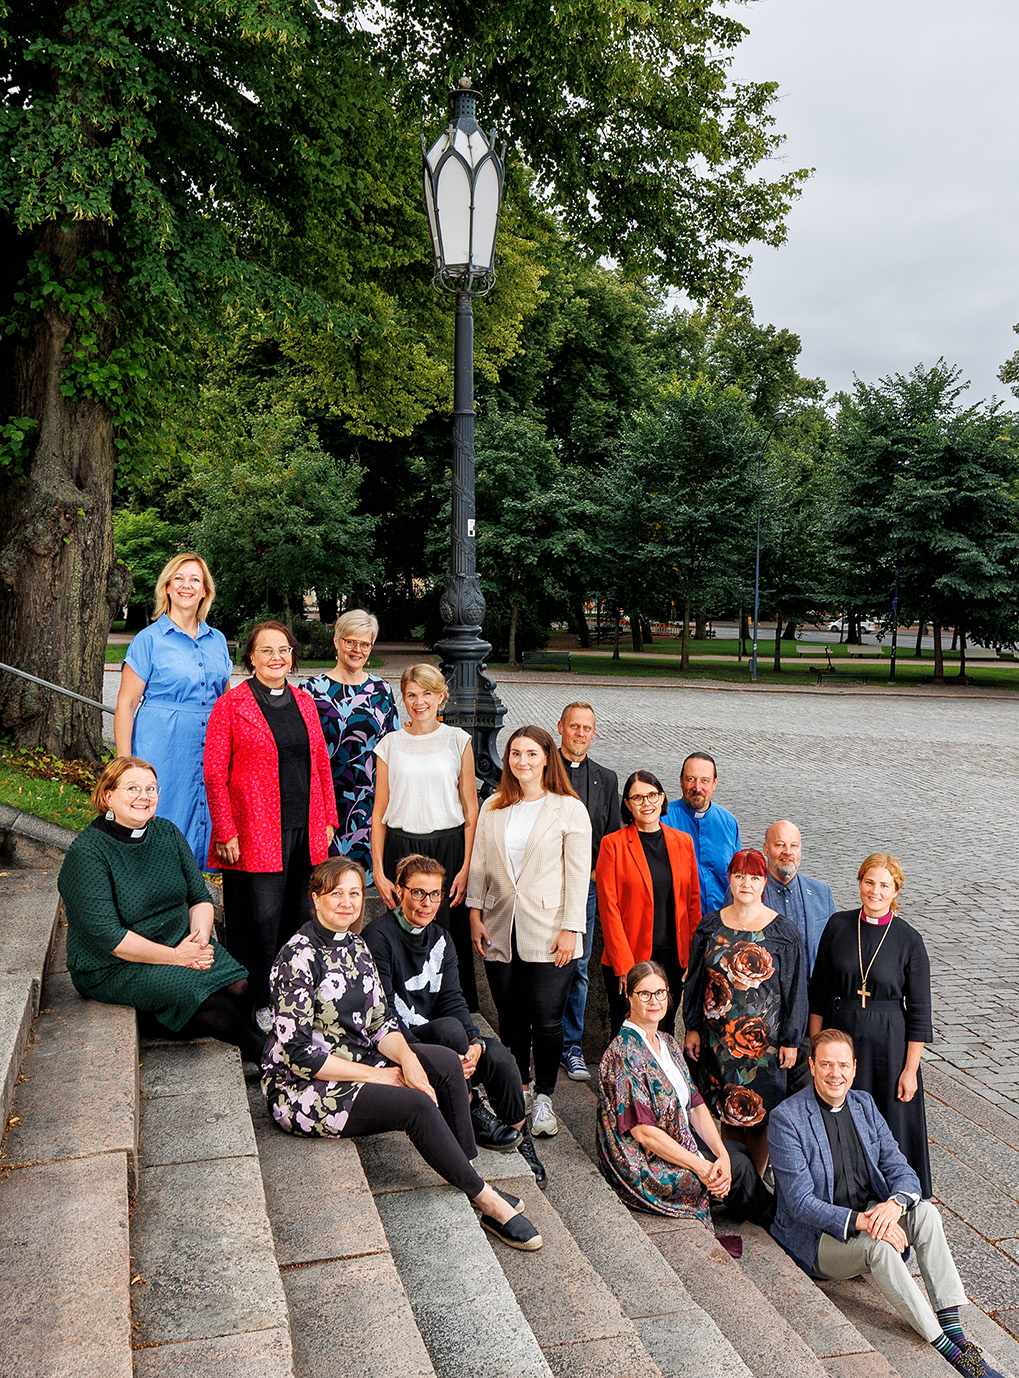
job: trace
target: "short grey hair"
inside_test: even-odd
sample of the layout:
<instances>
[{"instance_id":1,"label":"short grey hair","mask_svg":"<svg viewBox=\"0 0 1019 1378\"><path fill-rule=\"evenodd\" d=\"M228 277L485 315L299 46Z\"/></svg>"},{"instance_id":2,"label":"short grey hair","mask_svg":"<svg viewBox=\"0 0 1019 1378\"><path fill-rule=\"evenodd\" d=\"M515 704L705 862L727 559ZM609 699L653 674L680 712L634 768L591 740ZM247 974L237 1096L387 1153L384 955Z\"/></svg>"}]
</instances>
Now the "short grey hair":
<instances>
[{"instance_id":1,"label":"short grey hair","mask_svg":"<svg viewBox=\"0 0 1019 1378\"><path fill-rule=\"evenodd\" d=\"M334 643L342 637L349 637L353 634L365 631L369 632L373 644L377 637L379 629L379 623L375 616L362 609L352 609L343 613L336 622L334 630Z\"/></svg>"}]
</instances>

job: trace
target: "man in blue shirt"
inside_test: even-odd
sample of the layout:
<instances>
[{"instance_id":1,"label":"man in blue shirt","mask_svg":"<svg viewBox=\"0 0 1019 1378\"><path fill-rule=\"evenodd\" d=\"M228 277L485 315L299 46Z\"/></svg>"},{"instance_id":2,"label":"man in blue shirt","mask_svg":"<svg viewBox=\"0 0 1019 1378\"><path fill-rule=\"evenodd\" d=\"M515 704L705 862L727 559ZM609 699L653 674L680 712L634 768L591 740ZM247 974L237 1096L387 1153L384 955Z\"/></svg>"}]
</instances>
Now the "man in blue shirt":
<instances>
[{"instance_id":1,"label":"man in blue shirt","mask_svg":"<svg viewBox=\"0 0 1019 1378\"><path fill-rule=\"evenodd\" d=\"M789 820L780 820L770 825L765 835L764 852L768 868L768 875L762 902L793 923L803 939L806 954L808 977L814 966L821 935L836 906L831 888L828 883L801 874L799 870L801 855L801 833ZM805 1038L800 1047L796 1063L788 1075L789 1095L809 1084L809 1038Z\"/></svg>"},{"instance_id":2,"label":"man in blue shirt","mask_svg":"<svg viewBox=\"0 0 1019 1378\"><path fill-rule=\"evenodd\" d=\"M703 752L694 752L685 759L681 772L682 799L670 803L663 820L668 825L689 835L693 842L698 865L702 914L722 908L728 888L728 866L734 854L741 849L739 828L735 815L711 800L718 783L717 768L713 757Z\"/></svg>"}]
</instances>

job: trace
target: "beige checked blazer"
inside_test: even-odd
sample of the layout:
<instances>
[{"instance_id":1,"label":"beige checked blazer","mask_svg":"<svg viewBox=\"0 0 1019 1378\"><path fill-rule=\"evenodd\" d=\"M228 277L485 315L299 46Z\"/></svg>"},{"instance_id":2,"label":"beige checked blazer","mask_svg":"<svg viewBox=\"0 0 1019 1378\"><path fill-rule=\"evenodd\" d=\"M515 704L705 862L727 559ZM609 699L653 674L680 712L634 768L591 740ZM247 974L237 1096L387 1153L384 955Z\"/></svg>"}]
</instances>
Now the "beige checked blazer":
<instances>
[{"instance_id":1,"label":"beige checked blazer","mask_svg":"<svg viewBox=\"0 0 1019 1378\"><path fill-rule=\"evenodd\" d=\"M552 946L563 929L578 933L576 956L582 952L591 864L591 821L583 804L576 797L547 793L526 845L519 875L514 881L505 842L507 809L494 809L490 798L481 808L471 859L466 900L467 907L481 911L491 942L485 960L509 962L512 954L511 935L515 926L517 950L522 961L550 963Z\"/></svg>"}]
</instances>

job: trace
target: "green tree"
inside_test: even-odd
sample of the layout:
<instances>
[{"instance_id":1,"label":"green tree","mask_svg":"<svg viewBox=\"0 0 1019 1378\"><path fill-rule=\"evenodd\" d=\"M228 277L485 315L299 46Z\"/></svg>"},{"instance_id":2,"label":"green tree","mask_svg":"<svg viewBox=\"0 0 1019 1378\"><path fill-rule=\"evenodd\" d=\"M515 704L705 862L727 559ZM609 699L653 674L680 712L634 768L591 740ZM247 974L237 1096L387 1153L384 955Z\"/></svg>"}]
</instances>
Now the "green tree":
<instances>
[{"instance_id":1,"label":"green tree","mask_svg":"<svg viewBox=\"0 0 1019 1378\"><path fill-rule=\"evenodd\" d=\"M605 475L605 521L615 555L621 600L632 616L678 606L684 623L681 669L689 667L689 625L691 610L732 602L740 589L740 574L753 560L757 460L764 436L750 412L746 397L737 389L699 380L677 383L635 417Z\"/></svg>"},{"instance_id":2,"label":"green tree","mask_svg":"<svg viewBox=\"0 0 1019 1378\"><path fill-rule=\"evenodd\" d=\"M370 557L371 519L357 513L361 468L353 462L343 464L323 451L315 434L300 419L281 407L264 413L229 415L207 433L208 448L198 456L191 476L201 514L188 533L213 568L217 582L217 611L230 625L265 608L277 608L288 625L301 613L303 592L315 588L334 593L370 582L378 571Z\"/></svg>"},{"instance_id":3,"label":"green tree","mask_svg":"<svg viewBox=\"0 0 1019 1378\"><path fill-rule=\"evenodd\" d=\"M960 400L968 384L960 382L961 371L940 360L936 365L886 377L873 386L858 381L851 396L842 396L836 431L835 494L830 529L832 557L840 572L844 604L867 610L887 601L896 568L899 572L903 616L931 622L935 644L935 680L943 679L941 629L951 625L987 643L1013 644L1019 633L1019 468L1014 417L1001 413L998 403L963 407Z\"/></svg>"},{"instance_id":4,"label":"green tree","mask_svg":"<svg viewBox=\"0 0 1019 1378\"><path fill-rule=\"evenodd\" d=\"M182 533L180 527L162 519L157 511L151 508L136 510L125 508L114 512L113 523L116 557L129 569L133 583L133 590L127 606L127 630L136 631L143 627L150 618L154 604L157 578L164 565L181 547L180 541Z\"/></svg>"}]
</instances>

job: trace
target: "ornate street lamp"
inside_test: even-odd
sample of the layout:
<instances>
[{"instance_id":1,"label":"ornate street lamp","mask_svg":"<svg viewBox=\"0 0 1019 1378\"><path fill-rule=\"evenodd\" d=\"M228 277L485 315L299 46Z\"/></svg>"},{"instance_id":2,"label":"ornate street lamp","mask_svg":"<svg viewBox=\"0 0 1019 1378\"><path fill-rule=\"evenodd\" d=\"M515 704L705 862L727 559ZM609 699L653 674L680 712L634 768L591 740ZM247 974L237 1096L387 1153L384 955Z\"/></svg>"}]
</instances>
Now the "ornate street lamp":
<instances>
[{"instance_id":1,"label":"ornate street lamp","mask_svg":"<svg viewBox=\"0 0 1019 1378\"><path fill-rule=\"evenodd\" d=\"M475 479L472 297L486 294L495 282L494 257L503 179L503 159L479 127L475 117L477 95L466 76L451 93L451 122L430 148L422 137L424 194L435 259L434 286L455 296L453 463L450 566L440 606L444 627L442 640L437 643L450 694L443 721L471 733L478 776L492 786L502 773L496 742L506 710L497 695L495 683L483 670L492 646L479 638L486 608L475 561Z\"/></svg>"},{"instance_id":2,"label":"ornate street lamp","mask_svg":"<svg viewBox=\"0 0 1019 1378\"><path fill-rule=\"evenodd\" d=\"M751 682L757 682L758 653L758 640L760 601L761 529L761 514L763 490L762 483L762 465L765 452L773 436L781 425L789 418L790 411L787 407L779 406L773 415L773 422L759 451L757 466L757 506L753 628L752 651L749 667L749 675Z\"/></svg>"}]
</instances>

